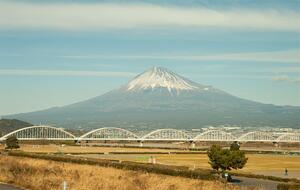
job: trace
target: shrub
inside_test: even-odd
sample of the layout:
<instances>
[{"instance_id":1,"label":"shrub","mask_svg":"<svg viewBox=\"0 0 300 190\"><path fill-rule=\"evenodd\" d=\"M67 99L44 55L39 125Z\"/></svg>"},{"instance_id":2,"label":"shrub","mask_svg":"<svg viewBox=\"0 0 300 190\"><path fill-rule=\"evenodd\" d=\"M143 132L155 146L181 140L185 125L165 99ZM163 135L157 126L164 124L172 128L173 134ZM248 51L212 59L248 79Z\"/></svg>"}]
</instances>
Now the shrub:
<instances>
[{"instance_id":1,"label":"shrub","mask_svg":"<svg viewBox=\"0 0 300 190\"><path fill-rule=\"evenodd\" d=\"M16 149L20 148L19 144L18 143L18 139L14 136L9 136L5 141L6 146L5 149L9 149L13 150L11 149Z\"/></svg>"},{"instance_id":2,"label":"shrub","mask_svg":"<svg viewBox=\"0 0 300 190\"><path fill-rule=\"evenodd\" d=\"M300 188L300 184L290 184L284 183L286 184L282 183L277 185L277 190L299 190Z\"/></svg>"}]
</instances>

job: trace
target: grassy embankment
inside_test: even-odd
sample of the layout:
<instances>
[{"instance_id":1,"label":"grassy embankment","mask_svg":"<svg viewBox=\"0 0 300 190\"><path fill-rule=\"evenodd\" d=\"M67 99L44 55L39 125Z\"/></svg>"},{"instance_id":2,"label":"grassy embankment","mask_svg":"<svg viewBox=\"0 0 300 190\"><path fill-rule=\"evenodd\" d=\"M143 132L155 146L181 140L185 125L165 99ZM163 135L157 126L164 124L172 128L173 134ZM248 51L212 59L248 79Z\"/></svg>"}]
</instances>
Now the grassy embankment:
<instances>
[{"instance_id":1,"label":"grassy embankment","mask_svg":"<svg viewBox=\"0 0 300 190\"><path fill-rule=\"evenodd\" d=\"M0 156L0 181L18 185L33 190L38 190L42 189L47 190L58 190L65 179L68 183L70 189L77 190L83 190L90 189L97 190L97 189L106 190L182 190L186 189L191 190L213 190L224 189L225 184L227 186L226 190L237 190L240 188L238 187L222 183L216 180L211 181L163 175L159 174L152 174L147 172L123 170L119 169L102 167L83 164L68 163L28 158L24 158L9 156Z\"/></svg>"}]
</instances>

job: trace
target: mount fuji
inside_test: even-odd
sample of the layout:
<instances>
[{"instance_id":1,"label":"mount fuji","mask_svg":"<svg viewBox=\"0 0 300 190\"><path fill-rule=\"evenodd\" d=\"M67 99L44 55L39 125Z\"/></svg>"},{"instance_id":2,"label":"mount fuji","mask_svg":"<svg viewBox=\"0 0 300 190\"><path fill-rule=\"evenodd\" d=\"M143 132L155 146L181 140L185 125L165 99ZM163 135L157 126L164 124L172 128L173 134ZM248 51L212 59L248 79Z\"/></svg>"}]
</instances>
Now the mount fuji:
<instances>
[{"instance_id":1,"label":"mount fuji","mask_svg":"<svg viewBox=\"0 0 300 190\"><path fill-rule=\"evenodd\" d=\"M77 103L61 107L57 107L35 112L25 113L7 116L4 118L15 118L24 120L35 123L48 123L71 128L80 126L89 127L100 127L107 126L153 128L171 127L176 128L198 128L207 125L234 124L244 126L251 126L255 127L266 126L279 127L277 126L294 127L300 127L300 107L286 106L278 106L260 103L236 97L228 93L208 85L199 84L189 80L165 68L159 67L154 67L137 76L120 88L99 96Z\"/></svg>"}]
</instances>

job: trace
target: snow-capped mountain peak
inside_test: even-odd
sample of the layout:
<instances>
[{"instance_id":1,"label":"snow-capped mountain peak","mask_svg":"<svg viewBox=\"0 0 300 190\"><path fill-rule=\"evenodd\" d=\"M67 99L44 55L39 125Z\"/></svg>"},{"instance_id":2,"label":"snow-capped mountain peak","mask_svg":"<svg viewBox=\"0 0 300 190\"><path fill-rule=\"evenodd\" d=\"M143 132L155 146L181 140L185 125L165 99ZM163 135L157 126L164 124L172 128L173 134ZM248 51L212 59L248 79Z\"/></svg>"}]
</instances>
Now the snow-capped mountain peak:
<instances>
[{"instance_id":1,"label":"snow-capped mountain peak","mask_svg":"<svg viewBox=\"0 0 300 190\"><path fill-rule=\"evenodd\" d=\"M136 90L154 89L157 88L164 88L168 89L169 92L173 90L194 90L200 88L197 84L190 81L167 69L162 67L154 67L137 76L126 85L125 88L127 91Z\"/></svg>"}]
</instances>

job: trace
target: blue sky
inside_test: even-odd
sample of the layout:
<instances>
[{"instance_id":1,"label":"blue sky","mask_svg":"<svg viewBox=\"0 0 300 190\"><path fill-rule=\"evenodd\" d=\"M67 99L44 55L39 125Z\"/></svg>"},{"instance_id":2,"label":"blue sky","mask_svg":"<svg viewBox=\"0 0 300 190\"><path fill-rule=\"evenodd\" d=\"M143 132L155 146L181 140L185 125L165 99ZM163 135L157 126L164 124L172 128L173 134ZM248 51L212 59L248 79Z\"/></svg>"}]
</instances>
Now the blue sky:
<instances>
[{"instance_id":1,"label":"blue sky","mask_svg":"<svg viewBox=\"0 0 300 190\"><path fill-rule=\"evenodd\" d=\"M153 66L164 66L199 83L211 85L240 97L261 102L279 105L300 105L300 1L296 0L284 1L236 1L232 0L222 1L189 0L183 1L156 0L134 1L0 1L0 115L32 111L57 106L65 105L100 95L125 83L137 74Z\"/></svg>"}]
</instances>

